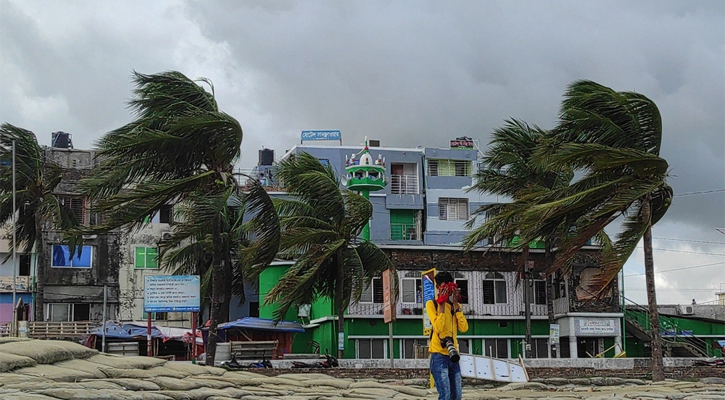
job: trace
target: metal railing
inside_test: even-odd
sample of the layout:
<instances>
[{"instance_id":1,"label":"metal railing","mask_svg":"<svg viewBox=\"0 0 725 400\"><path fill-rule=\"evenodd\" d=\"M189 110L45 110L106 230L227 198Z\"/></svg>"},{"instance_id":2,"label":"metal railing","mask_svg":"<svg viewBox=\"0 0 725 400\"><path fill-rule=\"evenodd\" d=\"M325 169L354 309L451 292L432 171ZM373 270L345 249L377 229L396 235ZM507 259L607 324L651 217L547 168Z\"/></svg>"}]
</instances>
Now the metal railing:
<instances>
[{"instance_id":1,"label":"metal railing","mask_svg":"<svg viewBox=\"0 0 725 400\"><path fill-rule=\"evenodd\" d=\"M390 223L391 234L390 239L393 240L422 240L421 235L420 228L419 224L413 223L414 224Z\"/></svg>"},{"instance_id":2,"label":"metal railing","mask_svg":"<svg viewBox=\"0 0 725 400\"><path fill-rule=\"evenodd\" d=\"M712 346L703 340L691 334L683 334L684 330L671 317L660 315L659 319L660 331L660 335L663 340L663 344L687 347L691 352L705 357L713 355L713 351ZM625 297L625 301L629 307L625 308L624 314L626 319L651 336L651 327L649 309L630 300Z\"/></svg>"},{"instance_id":3,"label":"metal railing","mask_svg":"<svg viewBox=\"0 0 725 400\"><path fill-rule=\"evenodd\" d=\"M391 187L390 185L391 194L419 194L418 175L391 175Z\"/></svg>"}]
</instances>

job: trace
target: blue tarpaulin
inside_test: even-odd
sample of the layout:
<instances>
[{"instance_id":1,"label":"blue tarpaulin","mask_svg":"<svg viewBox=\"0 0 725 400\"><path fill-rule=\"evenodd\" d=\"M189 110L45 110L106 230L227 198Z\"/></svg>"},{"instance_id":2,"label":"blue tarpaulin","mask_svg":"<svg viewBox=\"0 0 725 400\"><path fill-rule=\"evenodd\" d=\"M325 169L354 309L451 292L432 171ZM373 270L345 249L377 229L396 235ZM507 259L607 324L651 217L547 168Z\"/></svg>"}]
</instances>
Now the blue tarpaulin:
<instances>
[{"instance_id":1,"label":"blue tarpaulin","mask_svg":"<svg viewBox=\"0 0 725 400\"><path fill-rule=\"evenodd\" d=\"M301 324L291 321L280 321L275 324L274 320L252 317L246 317L244 318L218 325L218 329L223 329L227 330L232 329L249 329L284 332L305 332L305 331Z\"/></svg>"},{"instance_id":2,"label":"blue tarpaulin","mask_svg":"<svg viewBox=\"0 0 725 400\"><path fill-rule=\"evenodd\" d=\"M128 339L141 338L145 339L147 336L147 326L127 323L122 325L108 320L105 324L106 334L106 338L117 339ZM151 332L152 338L166 337L157 327L152 326ZM101 326L90 330L89 334L101 337L103 334L103 330Z\"/></svg>"},{"instance_id":3,"label":"blue tarpaulin","mask_svg":"<svg viewBox=\"0 0 725 400\"><path fill-rule=\"evenodd\" d=\"M725 349L725 340L717 340L719 341L715 341L714 344L719 347Z\"/></svg>"}]
</instances>

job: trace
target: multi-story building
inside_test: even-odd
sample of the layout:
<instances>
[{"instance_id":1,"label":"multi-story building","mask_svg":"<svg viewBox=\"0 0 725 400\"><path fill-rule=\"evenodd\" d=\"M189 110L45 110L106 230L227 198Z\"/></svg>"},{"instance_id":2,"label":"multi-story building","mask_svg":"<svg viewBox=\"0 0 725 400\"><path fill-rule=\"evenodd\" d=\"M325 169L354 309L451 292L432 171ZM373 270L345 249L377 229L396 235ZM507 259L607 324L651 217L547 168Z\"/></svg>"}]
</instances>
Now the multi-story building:
<instances>
[{"instance_id":1,"label":"multi-story building","mask_svg":"<svg viewBox=\"0 0 725 400\"><path fill-rule=\"evenodd\" d=\"M560 357L584 357L604 352L610 357L621 351L622 317L615 282L610 292L598 300L578 289L580 282L598 274L598 246L587 246L577 257L571 275L554 277L548 285L544 273L544 251L538 243L531 246L529 259L533 263L529 288L525 288L519 274L520 253L508 248L493 247L485 240L480 247L468 252L462 252L461 241L468 232L464 225L479 206L506 200L468 190L474 183L478 154L470 140L455 141L461 148L400 148L370 147L370 156L384 158L389 183L384 190L370 193L373 215L370 224L370 239L385 251L396 266L399 280L400 296L396 305L397 317L393 327L393 345L395 358L410 358L423 355L427 337L423 333L422 318L425 308L422 302L421 273L432 268L451 271L463 293L463 309L469 320L469 331L459 336L462 351L505 358L522 355L526 328L524 291L529 290L531 322L532 351L533 357L551 357L550 340L550 322L559 326ZM382 314L383 293L381 279L375 277L359 302L348 309L345 319L344 356L351 358L388 358L389 333ZM308 341L314 340L331 349L337 344L335 318L329 302L322 301L300 311L302 322L308 321L306 339L297 340L295 350L305 352ZM341 177L345 175L345 161L360 151L360 147L315 145L296 145L284 157L306 152L331 165ZM262 297L275 283L286 267L276 265L262 276L259 283ZM260 310L261 317L272 317L273 306ZM552 305L547 307L547 291L552 291ZM297 319L298 315L290 313L288 319Z\"/></svg>"}]
</instances>

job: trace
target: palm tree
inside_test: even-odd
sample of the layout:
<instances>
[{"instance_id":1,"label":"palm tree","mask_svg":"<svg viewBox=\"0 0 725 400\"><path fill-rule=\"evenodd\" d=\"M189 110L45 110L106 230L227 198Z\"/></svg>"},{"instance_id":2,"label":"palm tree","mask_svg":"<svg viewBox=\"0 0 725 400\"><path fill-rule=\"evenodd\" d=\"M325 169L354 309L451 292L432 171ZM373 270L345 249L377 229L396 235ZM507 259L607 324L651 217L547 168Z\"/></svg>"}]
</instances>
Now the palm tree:
<instances>
[{"instance_id":1,"label":"palm tree","mask_svg":"<svg viewBox=\"0 0 725 400\"><path fill-rule=\"evenodd\" d=\"M275 319L281 319L294 304L308 304L321 297L333 299L336 309L339 335L344 332L344 312L351 302L357 302L366 286L386 269L394 270L394 266L383 252L375 245L368 241L357 243L356 239L372 215L372 204L362 196L349 190L341 190L339 178L330 166L323 166L318 159L307 153L302 153L279 162L277 173L291 199L274 199L279 217L257 215L257 223L278 224L281 234L278 239L280 255L296 258L294 263L270 291L265 299L265 304L276 304ZM256 280L268 264L256 263L250 266L247 275ZM258 239L257 246L268 246L269 242ZM343 357L343 351L339 350L339 357Z\"/></svg>"},{"instance_id":2,"label":"palm tree","mask_svg":"<svg viewBox=\"0 0 725 400\"><path fill-rule=\"evenodd\" d=\"M531 159L536 149L549 133L544 130L519 120L512 119L506 121L503 127L496 129L493 133L493 138L482 160L482 167L476 176L477 182L470 190L497 195L514 201L510 203L498 203L483 205L474 212L474 218L467 223L467 228L473 230L464 238L464 247L467 252L486 238L497 238L498 244L508 241L517 235L521 224L520 217L523 207L536 202L538 198L549 195L555 190L567 187L573 176L571 169L563 167L556 170L534 165ZM554 224L545 237L541 238L545 241L546 261L550 260L551 248L556 237L564 228ZM526 320L526 344L531 342L530 320L528 292L528 272L524 273ZM515 248L521 250L520 269L525 272L525 265L528 258L528 250L531 242L527 241L518 244ZM553 323L553 306L551 300L552 294L550 288L547 292L550 323ZM478 217L482 217L484 221L481 225L475 227ZM530 347L527 346L526 357L530 357Z\"/></svg>"},{"instance_id":3,"label":"palm tree","mask_svg":"<svg viewBox=\"0 0 725 400\"><path fill-rule=\"evenodd\" d=\"M46 158L33 132L5 123L0 128L0 202L0 225L10 222L17 214L16 229L17 244L23 247L23 253L29 254L35 246L37 255L36 268L36 287L34 311L36 321L44 321L45 269L50 261L43 232L44 227L61 230L73 253L80 241L80 236L68 234L78 224L76 217L69 207L63 205L53 193L62 179L62 168ZM15 159L16 169L16 201L13 209L12 193L13 189L11 148L15 141L16 155ZM18 251L14 247L9 256Z\"/></svg>"},{"instance_id":4,"label":"palm tree","mask_svg":"<svg viewBox=\"0 0 725 400\"><path fill-rule=\"evenodd\" d=\"M210 324L206 359L214 363L217 338L217 327L223 301L225 268L227 263L223 251L222 229L223 211L231 195L236 191L238 186L232 172L233 166L240 154L242 131L239 121L219 110L210 80L201 79L211 87L211 93L179 72L172 71L151 75L146 75L134 72L133 79L137 85L129 107L137 113L133 121L104 135L97 143L98 151L97 155L103 162L82 184L88 197L95 199L95 209L103 213L104 221L98 230L106 230L119 227L133 229L143 225L148 215L156 213L166 204L181 203L194 210L194 222L200 226L187 226L185 230L174 230L175 239L181 241L197 237L203 223L210 234L212 279Z\"/></svg>"},{"instance_id":5,"label":"palm tree","mask_svg":"<svg viewBox=\"0 0 725 400\"><path fill-rule=\"evenodd\" d=\"M671 203L673 189L665 182L668 175L668 163L659 154L662 135L661 117L655 103L643 95L630 92L618 92L591 81L577 81L569 86L559 114L561 121L547 142L541 145L534 158L539 164L553 167L568 166L583 173L581 179L552 197L528 208L522 216L526 239L536 238L554 221L564 218L576 221L570 233L560 244L552 269L567 268L574 255L594 234L622 216L621 231L610 249L603 251L600 274L590 281L584 289L596 295L608 289L639 241L644 238L645 265L652 338L653 380L658 381L664 379L661 342L654 284L654 267L651 243L651 227L662 218Z\"/></svg>"},{"instance_id":6,"label":"palm tree","mask_svg":"<svg viewBox=\"0 0 725 400\"><path fill-rule=\"evenodd\" d=\"M194 208L185 203L177 204L175 211L181 221L174 228L183 234L174 235L169 239L160 242L160 266L175 275L201 275L201 287L202 309L209 305L211 297L212 248L211 233L207 226L196 219ZM251 245L249 238L250 229L249 223L244 221L245 206L241 198L235 195L230 197L229 202L222 211L222 224L221 233L224 262L224 288L222 305L219 315L219 321L229 321L231 295L238 296L240 303L246 302L246 294L244 288L245 280L243 271L242 256L244 249ZM191 237L187 236L186 232L194 232ZM179 240L180 236L186 239Z\"/></svg>"}]
</instances>

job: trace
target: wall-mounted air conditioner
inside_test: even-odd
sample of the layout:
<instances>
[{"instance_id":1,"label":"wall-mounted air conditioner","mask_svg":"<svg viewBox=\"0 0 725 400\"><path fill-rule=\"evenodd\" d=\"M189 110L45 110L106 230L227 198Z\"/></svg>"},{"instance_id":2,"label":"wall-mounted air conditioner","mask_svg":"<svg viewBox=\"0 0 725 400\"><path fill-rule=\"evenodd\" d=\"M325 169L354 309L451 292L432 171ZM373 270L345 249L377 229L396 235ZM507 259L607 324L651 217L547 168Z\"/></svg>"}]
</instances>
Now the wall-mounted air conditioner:
<instances>
[{"instance_id":1,"label":"wall-mounted air conditioner","mask_svg":"<svg viewBox=\"0 0 725 400\"><path fill-rule=\"evenodd\" d=\"M172 236L172 233L167 231L166 232L162 232L161 235L162 240L171 240Z\"/></svg>"},{"instance_id":2,"label":"wall-mounted air conditioner","mask_svg":"<svg viewBox=\"0 0 725 400\"><path fill-rule=\"evenodd\" d=\"M692 315L696 312L694 312L694 307L690 305L685 305L687 306L680 306L680 310L679 310L681 315Z\"/></svg>"}]
</instances>

